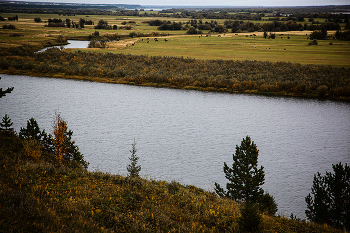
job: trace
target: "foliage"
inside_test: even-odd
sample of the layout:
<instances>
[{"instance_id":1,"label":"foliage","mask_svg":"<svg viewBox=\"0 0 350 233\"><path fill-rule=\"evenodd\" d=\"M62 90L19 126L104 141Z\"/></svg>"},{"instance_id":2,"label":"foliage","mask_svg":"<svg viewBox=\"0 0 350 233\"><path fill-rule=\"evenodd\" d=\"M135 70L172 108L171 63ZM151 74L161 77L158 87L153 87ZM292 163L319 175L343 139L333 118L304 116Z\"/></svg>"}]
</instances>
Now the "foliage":
<instances>
[{"instance_id":1,"label":"foliage","mask_svg":"<svg viewBox=\"0 0 350 233\"><path fill-rule=\"evenodd\" d=\"M108 25L108 22L104 20L101 19L98 23L94 28L97 29L111 29L111 27L112 26Z\"/></svg>"},{"instance_id":2,"label":"foliage","mask_svg":"<svg viewBox=\"0 0 350 233\"><path fill-rule=\"evenodd\" d=\"M342 31L344 32L339 31L338 30L335 34L336 39L341 40L350 41L350 30L346 30L348 31Z\"/></svg>"},{"instance_id":3,"label":"foliage","mask_svg":"<svg viewBox=\"0 0 350 233\"><path fill-rule=\"evenodd\" d=\"M314 40L310 41L308 45L318 45L318 43L317 39L312 39Z\"/></svg>"},{"instance_id":4,"label":"foliage","mask_svg":"<svg viewBox=\"0 0 350 233\"><path fill-rule=\"evenodd\" d=\"M0 124L0 129L8 131L6 130L12 130L14 129L10 127L14 124L13 123L10 118L9 118L7 114L4 114L6 115L2 118L2 122Z\"/></svg>"},{"instance_id":5,"label":"foliage","mask_svg":"<svg viewBox=\"0 0 350 233\"><path fill-rule=\"evenodd\" d=\"M127 170L129 174L129 176L133 178L138 177L139 177L139 173L141 170L141 166L137 164L139 158L136 154L137 150L136 148L136 144L135 139L132 145L132 150L130 150L131 156L129 159L131 163L127 166Z\"/></svg>"},{"instance_id":6,"label":"foliage","mask_svg":"<svg viewBox=\"0 0 350 233\"><path fill-rule=\"evenodd\" d=\"M37 122L34 118L32 118L27 121L27 128L21 127L19 135L21 138L30 139L28 138L33 139L39 141L42 139L42 132L41 132Z\"/></svg>"},{"instance_id":7,"label":"foliage","mask_svg":"<svg viewBox=\"0 0 350 233\"><path fill-rule=\"evenodd\" d=\"M151 20L147 22L149 26L161 26L161 25L166 23L166 21L162 21L162 20L157 19L155 20Z\"/></svg>"},{"instance_id":8,"label":"foliage","mask_svg":"<svg viewBox=\"0 0 350 233\"><path fill-rule=\"evenodd\" d=\"M82 168L72 168L64 166L57 167L54 160L48 160L44 157L38 160L34 160L26 156L23 144L26 139L21 139L15 134L10 134L0 131L0 203L1 229L6 229L6 232L237 232L243 227L239 223L242 215L238 204L230 199L217 198L213 193L191 186L185 186L178 183L127 177L97 172L89 172ZM282 217L273 217L262 215L260 225L261 232L309 232L338 233L343 232L325 225L321 225L293 220Z\"/></svg>"},{"instance_id":9,"label":"foliage","mask_svg":"<svg viewBox=\"0 0 350 233\"><path fill-rule=\"evenodd\" d=\"M268 193L264 193L260 198L258 202L258 206L260 211L265 214L270 216L274 216L277 212L278 210L277 206L278 206L274 199L274 197Z\"/></svg>"},{"instance_id":10,"label":"foliage","mask_svg":"<svg viewBox=\"0 0 350 233\"><path fill-rule=\"evenodd\" d=\"M58 42L58 43L62 44L63 43L67 43L67 39L61 35L59 35L57 40Z\"/></svg>"},{"instance_id":11,"label":"foliage","mask_svg":"<svg viewBox=\"0 0 350 233\"><path fill-rule=\"evenodd\" d=\"M65 143L65 135L67 131L67 123L61 118L59 114L57 114L53 125L53 132L54 136L53 141L55 147L56 159L58 164L61 165L62 165L63 161L63 158L66 153L66 147L67 147Z\"/></svg>"},{"instance_id":12,"label":"foliage","mask_svg":"<svg viewBox=\"0 0 350 233\"><path fill-rule=\"evenodd\" d=\"M37 122L34 118L32 118L27 121L27 125L26 128L22 127L21 127L19 135L19 137L24 139L27 140L33 140L39 142L43 148L47 153L54 153L55 148L53 142L52 137L51 135L46 133L45 130L41 131L39 126Z\"/></svg>"},{"instance_id":13,"label":"foliage","mask_svg":"<svg viewBox=\"0 0 350 233\"><path fill-rule=\"evenodd\" d=\"M17 29L15 25L11 24L7 25L4 24L2 27L2 29L13 29L11 30Z\"/></svg>"},{"instance_id":14,"label":"foliage","mask_svg":"<svg viewBox=\"0 0 350 233\"><path fill-rule=\"evenodd\" d=\"M39 17L35 17L34 20L34 22L38 23L42 22L41 18Z\"/></svg>"},{"instance_id":15,"label":"foliage","mask_svg":"<svg viewBox=\"0 0 350 233\"><path fill-rule=\"evenodd\" d=\"M345 99L350 97L350 69L327 66L305 65L283 62L244 61L222 60L199 60L186 58L151 56L146 56L106 53L80 52L67 52L56 49L50 49L42 53L33 53L29 59L24 59L14 56L0 57L0 69L9 73L13 69L19 72L58 77L62 76L94 81L100 79L106 82L125 83L132 83L138 85L148 85L177 88L187 88L201 90L222 91L234 93L241 92L281 95L287 95L307 97L318 97L318 93L322 93L324 98L336 98ZM326 93L318 92L317 88L324 85L328 87ZM15 53L31 54L24 49L20 51L13 51Z\"/></svg>"},{"instance_id":16,"label":"foliage","mask_svg":"<svg viewBox=\"0 0 350 233\"><path fill-rule=\"evenodd\" d=\"M91 40L88 45L88 48L105 48L106 46L106 42L104 41Z\"/></svg>"},{"instance_id":17,"label":"foliage","mask_svg":"<svg viewBox=\"0 0 350 233\"><path fill-rule=\"evenodd\" d=\"M79 148L75 144L75 143L72 139L73 132L67 128L67 122L58 114L56 114L55 119L53 125L53 133L54 135L53 142L55 149L56 160L59 165L66 163L71 163L83 166L83 167L87 168L89 163L83 159L83 155L79 152Z\"/></svg>"},{"instance_id":18,"label":"foliage","mask_svg":"<svg viewBox=\"0 0 350 233\"><path fill-rule=\"evenodd\" d=\"M258 150L254 142L249 138L251 137L247 136L242 141L240 146L236 145L236 151L233 155L233 161L232 168L227 166L225 161L223 170L224 168L225 177L230 181L226 185L227 192L217 183L215 183L215 190L219 196L225 196L237 201L241 201L248 202L257 203L262 196L264 192L260 186L264 184L265 175L262 166L258 169L257 165L258 157Z\"/></svg>"},{"instance_id":19,"label":"foliage","mask_svg":"<svg viewBox=\"0 0 350 233\"><path fill-rule=\"evenodd\" d=\"M32 160L36 160L40 159L41 155L42 155L41 146L37 140L32 139L28 139L24 141L23 142L23 146L26 156L27 157Z\"/></svg>"},{"instance_id":20,"label":"foliage","mask_svg":"<svg viewBox=\"0 0 350 233\"><path fill-rule=\"evenodd\" d=\"M158 27L158 30L180 30L184 29L182 27L182 23L180 22L176 22L170 23L172 22L167 22Z\"/></svg>"},{"instance_id":21,"label":"foliage","mask_svg":"<svg viewBox=\"0 0 350 233\"><path fill-rule=\"evenodd\" d=\"M268 35L266 31L264 31L263 35L264 39L266 39Z\"/></svg>"},{"instance_id":22,"label":"foliage","mask_svg":"<svg viewBox=\"0 0 350 233\"><path fill-rule=\"evenodd\" d=\"M325 40L327 36L327 31L324 27L321 31L313 31L310 35L310 39L313 40L315 39L320 40Z\"/></svg>"},{"instance_id":23,"label":"foliage","mask_svg":"<svg viewBox=\"0 0 350 233\"><path fill-rule=\"evenodd\" d=\"M191 26L186 33L190 35L195 34L202 34L202 31L201 30L197 30L197 29Z\"/></svg>"},{"instance_id":24,"label":"foliage","mask_svg":"<svg viewBox=\"0 0 350 233\"><path fill-rule=\"evenodd\" d=\"M258 204L248 201L243 204L243 205L240 210L241 211L241 215L239 219L239 226L241 231L242 229L242 232L258 232L260 224L261 224L262 218L259 212L259 209L257 205Z\"/></svg>"},{"instance_id":25,"label":"foliage","mask_svg":"<svg viewBox=\"0 0 350 233\"><path fill-rule=\"evenodd\" d=\"M270 33L269 38L274 39L276 38L276 34L274 33Z\"/></svg>"},{"instance_id":26,"label":"foliage","mask_svg":"<svg viewBox=\"0 0 350 233\"><path fill-rule=\"evenodd\" d=\"M311 193L305 198L307 205L306 215L309 220L322 224L325 223L333 227L350 229L350 168L347 164L343 165L341 163L334 165L332 165L334 173L328 172L323 176L318 172L314 177L313 184Z\"/></svg>"}]
</instances>

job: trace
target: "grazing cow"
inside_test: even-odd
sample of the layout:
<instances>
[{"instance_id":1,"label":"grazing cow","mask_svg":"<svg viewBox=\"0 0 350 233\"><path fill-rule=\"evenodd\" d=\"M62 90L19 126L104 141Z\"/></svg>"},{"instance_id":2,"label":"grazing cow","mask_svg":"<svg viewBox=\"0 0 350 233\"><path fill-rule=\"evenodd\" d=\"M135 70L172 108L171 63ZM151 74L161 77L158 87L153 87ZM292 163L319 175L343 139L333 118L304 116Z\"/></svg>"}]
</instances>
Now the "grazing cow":
<instances>
[{"instance_id":1,"label":"grazing cow","mask_svg":"<svg viewBox=\"0 0 350 233\"><path fill-rule=\"evenodd\" d=\"M166 42L169 40L165 39L163 40Z\"/></svg>"}]
</instances>

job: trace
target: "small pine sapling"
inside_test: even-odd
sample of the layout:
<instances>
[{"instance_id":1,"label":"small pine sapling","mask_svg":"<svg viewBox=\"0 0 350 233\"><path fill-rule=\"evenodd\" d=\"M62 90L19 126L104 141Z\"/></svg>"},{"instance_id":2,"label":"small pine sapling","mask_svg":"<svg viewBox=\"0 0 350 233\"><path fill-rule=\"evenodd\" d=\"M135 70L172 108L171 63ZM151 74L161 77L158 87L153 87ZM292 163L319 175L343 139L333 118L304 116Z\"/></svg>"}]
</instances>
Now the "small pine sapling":
<instances>
[{"instance_id":1,"label":"small pine sapling","mask_svg":"<svg viewBox=\"0 0 350 233\"><path fill-rule=\"evenodd\" d=\"M135 139L132 145L132 150L130 150L131 156L129 159L131 162L132 163L127 166L127 171L129 172L129 176L132 177L139 177L139 173L141 170L141 166L137 164L139 157L138 158L136 154L137 150L136 148L136 144Z\"/></svg>"}]
</instances>

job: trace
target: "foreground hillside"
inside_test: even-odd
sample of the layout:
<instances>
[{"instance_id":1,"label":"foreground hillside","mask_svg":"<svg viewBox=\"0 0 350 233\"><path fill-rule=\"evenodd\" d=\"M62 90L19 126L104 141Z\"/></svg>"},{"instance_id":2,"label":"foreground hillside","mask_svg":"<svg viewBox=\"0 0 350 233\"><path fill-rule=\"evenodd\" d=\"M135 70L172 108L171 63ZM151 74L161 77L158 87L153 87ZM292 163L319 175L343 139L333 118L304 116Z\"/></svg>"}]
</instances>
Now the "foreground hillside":
<instances>
[{"instance_id":1,"label":"foreground hillside","mask_svg":"<svg viewBox=\"0 0 350 233\"><path fill-rule=\"evenodd\" d=\"M89 172L83 168L71 168L67 166L57 166L54 161L54 156L45 153L40 156L31 156L36 149L28 151L28 141L20 138L14 133L6 131L0 131L0 228L0 232L240 232L238 221L240 214L239 204L227 199L219 198L213 193L191 186L184 186L176 182L168 182L125 177L118 175L112 175L99 172ZM263 216L263 221L261 225L261 232L341 232L325 225L320 225L279 217Z\"/></svg>"}]
</instances>

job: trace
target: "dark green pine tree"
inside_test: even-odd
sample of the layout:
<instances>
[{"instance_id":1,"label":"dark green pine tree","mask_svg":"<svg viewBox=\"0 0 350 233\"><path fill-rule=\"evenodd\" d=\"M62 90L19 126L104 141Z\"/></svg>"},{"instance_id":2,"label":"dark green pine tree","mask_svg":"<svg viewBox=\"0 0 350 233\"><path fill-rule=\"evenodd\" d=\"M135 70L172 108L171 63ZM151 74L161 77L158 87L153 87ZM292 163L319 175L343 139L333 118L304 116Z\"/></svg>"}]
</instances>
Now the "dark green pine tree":
<instances>
[{"instance_id":1,"label":"dark green pine tree","mask_svg":"<svg viewBox=\"0 0 350 233\"><path fill-rule=\"evenodd\" d=\"M12 123L11 120L7 115L6 113L5 115L2 119L2 123L0 123L0 125L1 129L6 130L12 130L12 128L9 128L13 125L13 121Z\"/></svg>"},{"instance_id":2,"label":"dark green pine tree","mask_svg":"<svg viewBox=\"0 0 350 233\"><path fill-rule=\"evenodd\" d=\"M139 173L141 170L141 166L139 165L137 165L138 159L139 159L136 154L137 150L136 149L136 143L134 139L134 143L132 145L132 150L130 150L131 156L129 159L131 162L132 163L127 166L127 171L129 172L129 176L132 177L139 177Z\"/></svg>"},{"instance_id":3,"label":"dark green pine tree","mask_svg":"<svg viewBox=\"0 0 350 233\"><path fill-rule=\"evenodd\" d=\"M258 170L257 161L258 163L258 154L259 152L256 146L249 136L242 140L242 141L240 146L236 145L236 150L234 155L233 153L233 161L232 168L228 167L228 165L224 162L224 170L225 176L229 181L226 185L227 192L217 183L215 183L215 189L217 194L221 196L225 196L238 201L250 202L254 203L258 203L264 192L260 186L264 184L264 178L265 176L262 165Z\"/></svg>"},{"instance_id":4,"label":"dark green pine tree","mask_svg":"<svg viewBox=\"0 0 350 233\"><path fill-rule=\"evenodd\" d=\"M34 118L31 118L31 119L27 121L27 128L21 127L19 135L22 138L28 139L27 138L33 139L39 141L40 141L42 136L42 132L41 132L37 122Z\"/></svg>"},{"instance_id":5,"label":"dark green pine tree","mask_svg":"<svg viewBox=\"0 0 350 233\"><path fill-rule=\"evenodd\" d=\"M343 165L340 163L332 166L334 173L327 172L323 177L319 172L314 176L313 185L311 189L311 193L305 198L307 205L306 215L309 220L322 224L326 223L331 226L342 229L350 230L350 168L347 164Z\"/></svg>"},{"instance_id":6,"label":"dark green pine tree","mask_svg":"<svg viewBox=\"0 0 350 233\"><path fill-rule=\"evenodd\" d=\"M239 227L242 232L259 232L259 228L262 218L259 212L258 204L247 201L240 207L241 215L239 219L238 218Z\"/></svg>"},{"instance_id":7,"label":"dark green pine tree","mask_svg":"<svg viewBox=\"0 0 350 233\"><path fill-rule=\"evenodd\" d=\"M20 131L19 136L24 139L32 139L37 141L41 143L48 152L53 153L54 153L54 146L53 144L51 135L46 133L45 130L41 131L37 122L34 118L32 118L27 121L27 128L21 127Z\"/></svg>"}]
</instances>

